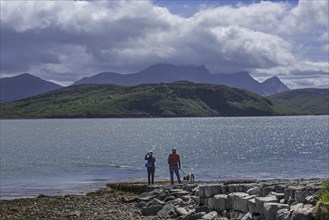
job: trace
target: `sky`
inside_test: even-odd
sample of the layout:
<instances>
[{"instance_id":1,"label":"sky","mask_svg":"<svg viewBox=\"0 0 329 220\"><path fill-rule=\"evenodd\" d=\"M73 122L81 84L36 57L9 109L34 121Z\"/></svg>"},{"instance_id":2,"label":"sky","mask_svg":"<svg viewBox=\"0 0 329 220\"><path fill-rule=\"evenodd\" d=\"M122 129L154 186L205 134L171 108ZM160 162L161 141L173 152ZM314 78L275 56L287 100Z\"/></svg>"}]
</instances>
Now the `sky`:
<instances>
[{"instance_id":1,"label":"sky","mask_svg":"<svg viewBox=\"0 0 329 220\"><path fill-rule=\"evenodd\" d=\"M214 0L205 1L189 0L155 0L113 1L99 0L81 1L77 0L55 1L32 1L1 0L1 77L9 77L26 73L66 86L86 76L91 76L101 72L135 73L155 63L168 63L178 65L205 65L211 73L231 73L239 71L248 71L252 77L261 82L273 76L278 76L290 89L305 88L329 88L329 30L329 1L325 0L258 1Z\"/></svg>"}]
</instances>

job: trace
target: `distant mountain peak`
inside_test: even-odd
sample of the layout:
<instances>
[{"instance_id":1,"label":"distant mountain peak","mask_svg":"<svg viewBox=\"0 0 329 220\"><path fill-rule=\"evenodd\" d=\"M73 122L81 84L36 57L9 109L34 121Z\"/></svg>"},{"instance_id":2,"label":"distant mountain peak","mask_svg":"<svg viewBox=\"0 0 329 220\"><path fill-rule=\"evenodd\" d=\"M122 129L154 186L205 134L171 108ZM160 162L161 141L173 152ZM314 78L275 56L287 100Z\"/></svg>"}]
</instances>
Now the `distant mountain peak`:
<instances>
[{"instance_id":1,"label":"distant mountain peak","mask_svg":"<svg viewBox=\"0 0 329 220\"><path fill-rule=\"evenodd\" d=\"M25 98L43 93L57 89L63 87L59 85L48 81L47 81L28 73L24 73L13 77L9 77L0 79L0 88L1 94L0 99L0 103L9 102L24 98Z\"/></svg>"},{"instance_id":2,"label":"distant mountain peak","mask_svg":"<svg viewBox=\"0 0 329 220\"><path fill-rule=\"evenodd\" d=\"M270 78L261 83L261 85L265 88L268 93L267 95L271 95L285 91L291 90L276 76L274 76Z\"/></svg>"},{"instance_id":3,"label":"distant mountain peak","mask_svg":"<svg viewBox=\"0 0 329 220\"><path fill-rule=\"evenodd\" d=\"M154 71L162 71L167 73L170 72L176 71L182 72L186 71L203 73L210 74L209 70L204 66L206 65L201 65L197 66L193 65L177 65L166 63L156 63L158 64L154 64L139 72Z\"/></svg>"}]
</instances>

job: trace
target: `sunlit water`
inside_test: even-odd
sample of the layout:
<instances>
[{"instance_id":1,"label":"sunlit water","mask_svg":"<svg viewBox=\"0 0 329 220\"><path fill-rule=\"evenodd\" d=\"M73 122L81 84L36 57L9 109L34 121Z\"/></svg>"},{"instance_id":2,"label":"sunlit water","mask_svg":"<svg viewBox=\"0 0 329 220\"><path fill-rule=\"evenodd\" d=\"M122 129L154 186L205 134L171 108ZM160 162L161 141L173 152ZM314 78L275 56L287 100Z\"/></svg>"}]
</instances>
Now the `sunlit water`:
<instances>
[{"instance_id":1,"label":"sunlit water","mask_svg":"<svg viewBox=\"0 0 329 220\"><path fill-rule=\"evenodd\" d=\"M214 180L252 178L262 179L281 178L301 178L328 177L329 165L329 116L296 116L294 117L243 117L221 118L180 118L158 119L73 119L31 120L1 120L1 171L0 175L1 198L26 197L41 193L51 195L73 193L84 193L92 189L102 187L105 183L113 181L138 179L146 177L144 156L147 151L153 149L157 162L156 178L168 178L167 157L172 148L176 148L181 155L184 173L193 172L198 180Z\"/></svg>"}]
</instances>

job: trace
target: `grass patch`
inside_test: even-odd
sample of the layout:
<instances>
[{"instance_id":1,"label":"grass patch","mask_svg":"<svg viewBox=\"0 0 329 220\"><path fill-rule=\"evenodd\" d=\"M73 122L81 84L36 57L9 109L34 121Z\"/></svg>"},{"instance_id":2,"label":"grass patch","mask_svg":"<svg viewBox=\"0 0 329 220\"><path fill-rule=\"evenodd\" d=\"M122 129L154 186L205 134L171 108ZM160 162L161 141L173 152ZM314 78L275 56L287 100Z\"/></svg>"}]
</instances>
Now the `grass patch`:
<instances>
[{"instance_id":1,"label":"grass patch","mask_svg":"<svg viewBox=\"0 0 329 220\"><path fill-rule=\"evenodd\" d=\"M319 192L319 199L313 211L313 216L315 219L322 220L328 220L329 218L329 181L325 181L322 185L322 187L320 191Z\"/></svg>"},{"instance_id":2,"label":"grass patch","mask_svg":"<svg viewBox=\"0 0 329 220\"><path fill-rule=\"evenodd\" d=\"M329 181L327 181L323 183L322 186L322 187L319 193L319 201L324 203L329 204Z\"/></svg>"}]
</instances>

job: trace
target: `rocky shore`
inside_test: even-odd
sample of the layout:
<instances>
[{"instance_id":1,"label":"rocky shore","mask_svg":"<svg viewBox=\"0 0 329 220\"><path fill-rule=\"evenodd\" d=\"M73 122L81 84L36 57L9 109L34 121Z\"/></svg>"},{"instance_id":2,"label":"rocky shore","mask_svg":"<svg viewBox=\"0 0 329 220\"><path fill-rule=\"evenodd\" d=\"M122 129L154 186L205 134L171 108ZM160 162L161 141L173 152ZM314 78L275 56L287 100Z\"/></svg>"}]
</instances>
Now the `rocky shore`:
<instances>
[{"instance_id":1,"label":"rocky shore","mask_svg":"<svg viewBox=\"0 0 329 220\"><path fill-rule=\"evenodd\" d=\"M95 192L91 192L85 195L46 196L40 195L36 198L31 198L0 201L0 219L129 219L181 219L185 220L204 219L218 219L222 220L231 219L256 220L262 219L277 220L324 219L329 219L327 215L314 217L313 210L316 204L317 193L326 179L299 179L297 180L250 180L214 182L203 182L175 185L171 186L168 182L161 181L150 187L141 182L111 183L105 188ZM323 208L329 210L329 205Z\"/></svg>"}]
</instances>

